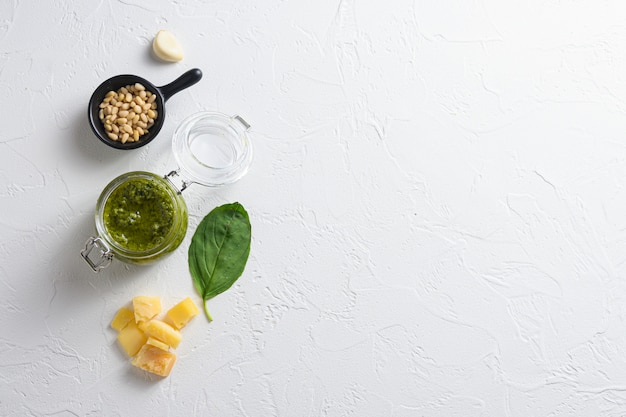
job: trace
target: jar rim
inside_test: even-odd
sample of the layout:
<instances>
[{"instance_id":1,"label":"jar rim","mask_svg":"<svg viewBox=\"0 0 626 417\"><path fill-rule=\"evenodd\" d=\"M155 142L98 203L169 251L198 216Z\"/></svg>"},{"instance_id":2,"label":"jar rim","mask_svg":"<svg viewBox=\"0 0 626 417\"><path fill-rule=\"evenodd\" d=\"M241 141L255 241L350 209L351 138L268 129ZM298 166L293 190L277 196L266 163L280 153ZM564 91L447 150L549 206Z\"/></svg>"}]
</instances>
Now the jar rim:
<instances>
[{"instance_id":1,"label":"jar rim","mask_svg":"<svg viewBox=\"0 0 626 417\"><path fill-rule=\"evenodd\" d=\"M172 149L182 175L186 177L191 182L207 186L220 186L235 182L247 173L253 157L253 148L248 134L249 124L239 116L230 116L221 113L208 111L202 111L190 115L180 123L173 134ZM210 142L215 136L227 140L232 147L233 155L232 162L224 166L214 166L207 162L206 158ZM195 146L195 140L200 140L201 146Z\"/></svg>"},{"instance_id":2,"label":"jar rim","mask_svg":"<svg viewBox=\"0 0 626 417\"><path fill-rule=\"evenodd\" d=\"M166 251L178 235L179 229L184 222L181 212L185 209L184 202L175 188L165 179L153 173L145 171L132 171L121 175L115 178L105 187L97 201L96 206L95 221L97 233L113 251L124 257L140 260L144 258L152 257ZM129 249L121 245L112 237L105 224L104 217L104 210L110 196L117 189L123 184L134 179L147 179L161 184L168 194L170 200L174 206L174 223L161 243L155 246L145 250L135 250Z\"/></svg>"}]
</instances>

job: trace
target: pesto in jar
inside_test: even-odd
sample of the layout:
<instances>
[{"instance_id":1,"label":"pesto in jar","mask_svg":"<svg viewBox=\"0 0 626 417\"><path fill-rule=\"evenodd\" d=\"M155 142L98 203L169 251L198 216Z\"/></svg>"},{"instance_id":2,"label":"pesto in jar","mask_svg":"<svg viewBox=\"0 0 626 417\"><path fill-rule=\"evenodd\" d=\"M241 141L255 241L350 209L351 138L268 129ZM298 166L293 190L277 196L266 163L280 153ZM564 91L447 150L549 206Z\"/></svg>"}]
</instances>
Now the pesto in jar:
<instances>
[{"instance_id":1,"label":"pesto in jar","mask_svg":"<svg viewBox=\"0 0 626 417\"><path fill-rule=\"evenodd\" d=\"M127 250L134 251L149 251L163 244L171 231L175 220L176 212L176 207L171 194L162 183L145 178L133 178L120 184L109 196L106 201L103 212L104 225L111 238L120 246Z\"/></svg>"}]
</instances>

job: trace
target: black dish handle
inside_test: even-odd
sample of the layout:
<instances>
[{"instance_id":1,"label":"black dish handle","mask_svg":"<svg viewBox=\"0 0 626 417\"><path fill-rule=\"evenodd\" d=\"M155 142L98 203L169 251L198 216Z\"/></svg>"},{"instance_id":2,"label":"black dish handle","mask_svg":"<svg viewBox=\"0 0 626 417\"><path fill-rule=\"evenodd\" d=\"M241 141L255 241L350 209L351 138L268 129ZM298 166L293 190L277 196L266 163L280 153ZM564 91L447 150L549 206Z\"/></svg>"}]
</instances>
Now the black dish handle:
<instances>
[{"instance_id":1,"label":"black dish handle","mask_svg":"<svg viewBox=\"0 0 626 417\"><path fill-rule=\"evenodd\" d=\"M195 68L188 71L183 74L178 78L170 83L158 88L161 93L163 97L163 102L165 102L175 94L199 82L202 77L202 72L199 68Z\"/></svg>"}]
</instances>

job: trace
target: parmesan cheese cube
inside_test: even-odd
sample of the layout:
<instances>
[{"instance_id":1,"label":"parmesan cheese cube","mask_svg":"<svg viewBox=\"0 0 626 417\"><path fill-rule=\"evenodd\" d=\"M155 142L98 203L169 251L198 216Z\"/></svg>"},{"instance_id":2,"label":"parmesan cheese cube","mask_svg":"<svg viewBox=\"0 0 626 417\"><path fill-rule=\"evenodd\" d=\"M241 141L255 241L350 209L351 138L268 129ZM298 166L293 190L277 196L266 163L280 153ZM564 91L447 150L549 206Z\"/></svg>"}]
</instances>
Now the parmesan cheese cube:
<instances>
[{"instance_id":1,"label":"parmesan cheese cube","mask_svg":"<svg viewBox=\"0 0 626 417\"><path fill-rule=\"evenodd\" d=\"M199 313L199 311L197 307L190 297L188 297L183 300L167 311L164 321L171 325L175 328L179 330L186 326L186 325L193 317Z\"/></svg>"},{"instance_id":2,"label":"parmesan cheese cube","mask_svg":"<svg viewBox=\"0 0 626 417\"><path fill-rule=\"evenodd\" d=\"M132 364L137 367L157 375L163 376L165 377L169 375L176 360L176 356L174 353L163 350L155 346L149 344L145 344L134 359L132 360Z\"/></svg>"},{"instance_id":3,"label":"parmesan cheese cube","mask_svg":"<svg viewBox=\"0 0 626 417\"><path fill-rule=\"evenodd\" d=\"M135 323L131 321L119 332L117 339L119 343L129 356L134 356L146 342L147 338L143 331L140 330Z\"/></svg>"},{"instance_id":4,"label":"parmesan cheese cube","mask_svg":"<svg viewBox=\"0 0 626 417\"><path fill-rule=\"evenodd\" d=\"M180 332L169 325L159 320L152 320L147 323L145 333L148 337L152 337L168 345L175 349L179 344L182 339L182 336Z\"/></svg>"},{"instance_id":5,"label":"parmesan cheese cube","mask_svg":"<svg viewBox=\"0 0 626 417\"><path fill-rule=\"evenodd\" d=\"M146 344L148 344L159 348L165 351L169 351L170 349L170 347L166 344L157 339L156 339L152 337L148 337Z\"/></svg>"},{"instance_id":6,"label":"parmesan cheese cube","mask_svg":"<svg viewBox=\"0 0 626 417\"><path fill-rule=\"evenodd\" d=\"M133 297L133 305L135 320L137 322L148 321L154 317L161 312L161 302L159 297L139 296Z\"/></svg>"},{"instance_id":7,"label":"parmesan cheese cube","mask_svg":"<svg viewBox=\"0 0 626 417\"><path fill-rule=\"evenodd\" d=\"M134 313L130 310L126 308L122 307L117 313L111 323L111 327L119 332L128 324L134 320Z\"/></svg>"},{"instance_id":8,"label":"parmesan cheese cube","mask_svg":"<svg viewBox=\"0 0 626 417\"><path fill-rule=\"evenodd\" d=\"M146 331L147 325L148 322L144 321L139 321L141 322L137 322L136 324L139 329L144 332Z\"/></svg>"}]
</instances>

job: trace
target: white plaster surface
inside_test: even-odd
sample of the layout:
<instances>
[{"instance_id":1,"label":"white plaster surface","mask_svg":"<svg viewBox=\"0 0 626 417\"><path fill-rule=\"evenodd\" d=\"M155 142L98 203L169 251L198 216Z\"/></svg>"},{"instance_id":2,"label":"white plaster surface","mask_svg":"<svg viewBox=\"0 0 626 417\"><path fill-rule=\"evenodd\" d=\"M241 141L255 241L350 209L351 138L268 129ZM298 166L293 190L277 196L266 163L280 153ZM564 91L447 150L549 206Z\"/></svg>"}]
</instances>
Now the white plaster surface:
<instances>
[{"instance_id":1,"label":"white plaster surface","mask_svg":"<svg viewBox=\"0 0 626 417\"><path fill-rule=\"evenodd\" d=\"M69 1L1 0L0 13L0 415L5 416L422 416L427 417L626 416L626 3L618 0L539 1L463 0L178 1L152 0ZM236 184L218 190L192 186L186 193L191 225L185 241L173 255L147 268L116 263L94 275L78 254L92 232L95 200L112 177L139 169L163 174L176 167L169 140L179 121L201 109L240 115L250 123L256 154L250 173ZM189 295L199 304L187 267L187 248L198 221L216 205L239 200L250 213L253 230L251 255L245 273L232 289L210 301L213 323L200 316L186 328L172 375L162 381L132 367L117 345L109 323L117 309L136 295L160 295L167 306ZM129 153L111 149L98 142L87 125L86 104L94 88L110 76L132 72L162 86L194 66L204 71L203 81L169 100L167 119L160 136L148 146ZM158 63L150 54L150 42L159 29L172 30L187 52L183 62Z\"/></svg>"}]
</instances>

